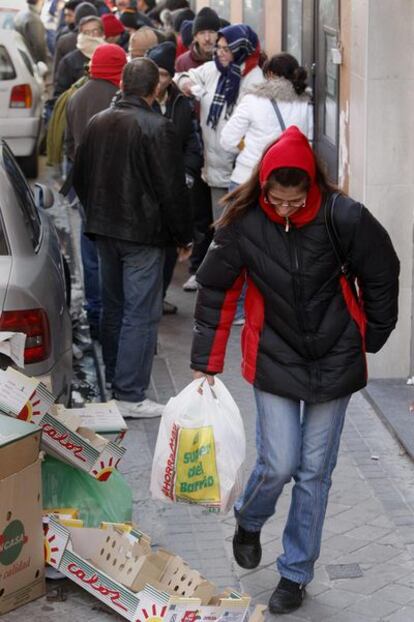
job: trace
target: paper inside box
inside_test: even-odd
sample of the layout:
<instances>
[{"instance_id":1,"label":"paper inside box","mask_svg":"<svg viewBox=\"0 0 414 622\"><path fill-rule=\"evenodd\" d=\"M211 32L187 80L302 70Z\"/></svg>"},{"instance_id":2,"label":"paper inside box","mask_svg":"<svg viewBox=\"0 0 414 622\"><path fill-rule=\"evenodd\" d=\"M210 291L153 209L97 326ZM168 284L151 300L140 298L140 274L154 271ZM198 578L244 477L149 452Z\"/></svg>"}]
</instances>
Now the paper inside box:
<instances>
[{"instance_id":1,"label":"paper inside box","mask_svg":"<svg viewBox=\"0 0 414 622\"><path fill-rule=\"evenodd\" d=\"M81 425L89 428L98 433L104 434L126 432L127 426L114 400L104 403L95 403L85 404L84 407L75 409L66 409L61 405L57 405L57 413L59 416L67 412L79 417L81 421Z\"/></svg>"}]
</instances>

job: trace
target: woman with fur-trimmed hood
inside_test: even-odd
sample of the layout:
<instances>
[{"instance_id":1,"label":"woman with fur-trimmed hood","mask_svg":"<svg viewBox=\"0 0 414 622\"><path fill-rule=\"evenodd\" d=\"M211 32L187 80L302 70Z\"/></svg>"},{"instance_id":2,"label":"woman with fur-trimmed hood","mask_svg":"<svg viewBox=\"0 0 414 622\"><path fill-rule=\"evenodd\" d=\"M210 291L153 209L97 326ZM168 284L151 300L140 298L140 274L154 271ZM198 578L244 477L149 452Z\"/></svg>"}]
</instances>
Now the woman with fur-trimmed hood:
<instances>
[{"instance_id":1,"label":"woman with fur-trimmed hood","mask_svg":"<svg viewBox=\"0 0 414 622\"><path fill-rule=\"evenodd\" d=\"M277 139L284 129L292 125L297 126L307 137L311 141L313 137L313 109L311 102L310 93L306 83L307 77L306 70L300 66L294 57L286 53L274 55L263 67L266 80L245 95L222 131L220 142L222 148L229 152L238 154L231 178L232 186L238 185L245 182L250 176L253 168L260 159L266 147ZM279 118L275 108L276 102L281 118Z\"/></svg>"}]
</instances>

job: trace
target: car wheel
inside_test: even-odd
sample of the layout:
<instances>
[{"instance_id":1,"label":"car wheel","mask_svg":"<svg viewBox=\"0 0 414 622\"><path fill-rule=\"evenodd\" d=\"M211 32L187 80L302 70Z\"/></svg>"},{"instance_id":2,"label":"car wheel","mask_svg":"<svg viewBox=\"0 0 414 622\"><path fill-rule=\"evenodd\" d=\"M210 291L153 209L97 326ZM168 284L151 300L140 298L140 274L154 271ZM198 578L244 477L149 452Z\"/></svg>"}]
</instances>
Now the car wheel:
<instances>
[{"instance_id":1,"label":"car wheel","mask_svg":"<svg viewBox=\"0 0 414 622\"><path fill-rule=\"evenodd\" d=\"M34 151L31 155L18 158L18 161L23 173L27 178L32 179L37 178L39 170L39 165L38 152L36 147Z\"/></svg>"}]
</instances>

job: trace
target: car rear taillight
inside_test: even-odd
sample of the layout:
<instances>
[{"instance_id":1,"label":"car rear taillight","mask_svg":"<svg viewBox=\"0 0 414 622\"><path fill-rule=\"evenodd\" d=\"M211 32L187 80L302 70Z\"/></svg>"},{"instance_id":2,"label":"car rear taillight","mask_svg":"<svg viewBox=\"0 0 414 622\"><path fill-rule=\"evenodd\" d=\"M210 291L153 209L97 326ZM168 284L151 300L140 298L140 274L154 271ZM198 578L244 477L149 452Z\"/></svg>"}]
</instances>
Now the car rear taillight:
<instances>
[{"instance_id":1,"label":"car rear taillight","mask_svg":"<svg viewBox=\"0 0 414 622\"><path fill-rule=\"evenodd\" d=\"M49 321L46 312L42 309L32 309L28 310L3 311L0 317L0 331L22 332L26 334L26 339L24 357L25 364L37 363L45 360L49 357L51 349Z\"/></svg>"},{"instance_id":2,"label":"car rear taillight","mask_svg":"<svg viewBox=\"0 0 414 622\"><path fill-rule=\"evenodd\" d=\"M12 88L9 107L12 108L32 108L32 92L31 88L29 84L23 84L21 85L17 85Z\"/></svg>"}]
</instances>

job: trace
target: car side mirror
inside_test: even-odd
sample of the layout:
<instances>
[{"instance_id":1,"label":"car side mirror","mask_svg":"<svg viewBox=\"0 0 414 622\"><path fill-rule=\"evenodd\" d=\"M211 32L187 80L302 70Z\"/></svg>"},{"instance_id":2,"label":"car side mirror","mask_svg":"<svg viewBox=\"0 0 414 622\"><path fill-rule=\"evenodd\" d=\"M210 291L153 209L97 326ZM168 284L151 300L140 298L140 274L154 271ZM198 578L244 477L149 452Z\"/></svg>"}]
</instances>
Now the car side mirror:
<instances>
[{"instance_id":1,"label":"car side mirror","mask_svg":"<svg viewBox=\"0 0 414 622\"><path fill-rule=\"evenodd\" d=\"M44 185L45 184L35 183L35 192L34 190L35 197L35 201L36 205L40 208L47 209L53 206L54 202L54 197L53 193L50 188Z\"/></svg>"},{"instance_id":2,"label":"car side mirror","mask_svg":"<svg viewBox=\"0 0 414 622\"><path fill-rule=\"evenodd\" d=\"M44 78L46 74L47 74L49 70L47 65L45 62L41 61L40 61L36 63L36 64L38 72L41 78Z\"/></svg>"}]
</instances>

